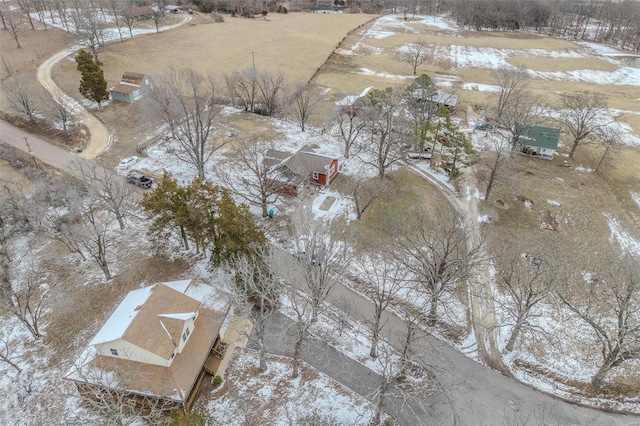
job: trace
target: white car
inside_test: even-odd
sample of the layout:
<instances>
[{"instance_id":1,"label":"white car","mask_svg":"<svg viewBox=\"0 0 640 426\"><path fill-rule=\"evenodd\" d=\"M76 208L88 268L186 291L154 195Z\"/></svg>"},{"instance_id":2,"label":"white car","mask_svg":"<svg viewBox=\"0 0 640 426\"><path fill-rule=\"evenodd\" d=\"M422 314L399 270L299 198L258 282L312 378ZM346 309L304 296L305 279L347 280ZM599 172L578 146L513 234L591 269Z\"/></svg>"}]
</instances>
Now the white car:
<instances>
[{"instance_id":1,"label":"white car","mask_svg":"<svg viewBox=\"0 0 640 426\"><path fill-rule=\"evenodd\" d=\"M138 161L138 157L134 156L130 156L132 157L127 157L122 160L117 167L117 168L121 170L125 170L129 168Z\"/></svg>"}]
</instances>

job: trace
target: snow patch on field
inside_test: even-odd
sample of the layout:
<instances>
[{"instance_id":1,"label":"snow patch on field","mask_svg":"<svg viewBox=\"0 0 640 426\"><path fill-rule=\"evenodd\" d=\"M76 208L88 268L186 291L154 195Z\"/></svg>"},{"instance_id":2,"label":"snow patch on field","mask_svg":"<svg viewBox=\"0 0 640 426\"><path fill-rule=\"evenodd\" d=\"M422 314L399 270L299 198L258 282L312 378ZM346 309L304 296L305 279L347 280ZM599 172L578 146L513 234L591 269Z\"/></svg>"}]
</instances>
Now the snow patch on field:
<instances>
[{"instance_id":1,"label":"snow patch on field","mask_svg":"<svg viewBox=\"0 0 640 426\"><path fill-rule=\"evenodd\" d=\"M635 202L639 209L640 207L640 193L636 192L631 192L631 197L634 202Z\"/></svg>"},{"instance_id":2,"label":"snow patch on field","mask_svg":"<svg viewBox=\"0 0 640 426\"><path fill-rule=\"evenodd\" d=\"M623 229L618 220L613 217L609 214L605 214L606 219L607 217L607 222L611 231L611 235L610 239L617 241L622 249L631 254L635 256L640 256L640 241L636 240L635 238Z\"/></svg>"}]
</instances>

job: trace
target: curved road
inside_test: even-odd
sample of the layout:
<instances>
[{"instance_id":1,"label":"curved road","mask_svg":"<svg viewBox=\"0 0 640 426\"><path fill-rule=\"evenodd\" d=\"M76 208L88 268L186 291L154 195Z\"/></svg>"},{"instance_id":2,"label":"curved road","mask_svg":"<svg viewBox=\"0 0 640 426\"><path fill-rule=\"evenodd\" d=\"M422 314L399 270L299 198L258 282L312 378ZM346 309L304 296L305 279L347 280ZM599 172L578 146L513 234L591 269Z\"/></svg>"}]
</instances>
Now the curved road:
<instances>
[{"instance_id":1,"label":"curved road","mask_svg":"<svg viewBox=\"0 0 640 426\"><path fill-rule=\"evenodd\" d=\"M442 397L434 399L428 408L429 416L406 426L429 425L488 425L586 425L609 426L619 425L640 426L640 417L636 416L608 413L571 404L535 390L486 366L480 364L467 357L445 342L423 331L418 330L412 347L413 357L433 373L442 388ZM337 284L326 301L338 309L345 309L345 301L349 301L345 314L364 323L370 322L374 315L374 307L370 301L343 284ZM382 321L384 325L381 335L401 352L407 330L404 321L392 312L384 311ZM294 267L297 263L289 253L277 250L276 266L279 274L287 281L302 289L301 272Z\"/></svg>"},{"instance_id":2,"label":"curved road","mask_svg":"<svg viewBox=\"0 0 640 426\"><path fill-rule=\"evenodd\" d=\"M86 159L93 159L108 147L112 140L112 136L103 122L85 108L74 99L64 93L54 81L52 77L52 67L68 56L73 54L83 47L82 43L77 43L62 51L55 54L42 63L37 70L37 78L42 87L52 96L55 101L61 100L67 104L73 106L74 119L81 122L86 125L89 130L90 136L90 141L80 156ZM184 15L180 23L168 26L160 27L160 31L166 31L181 26L193 19L193 15ZM147 31L136 30L136 34L153 33L156 29L150 29Z\"/></svg>"}]
</instances>

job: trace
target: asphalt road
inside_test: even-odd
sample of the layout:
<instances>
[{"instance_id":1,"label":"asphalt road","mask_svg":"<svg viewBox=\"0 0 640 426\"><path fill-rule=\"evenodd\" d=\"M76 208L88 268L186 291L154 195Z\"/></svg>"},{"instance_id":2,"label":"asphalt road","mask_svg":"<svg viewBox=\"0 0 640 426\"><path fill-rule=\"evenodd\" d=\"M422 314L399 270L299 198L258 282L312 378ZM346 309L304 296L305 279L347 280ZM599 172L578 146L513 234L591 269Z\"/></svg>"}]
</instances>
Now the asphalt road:
<instances>
[{"instance_id":1,"label":"asphalt road","mask_svg":"<svg viewBox=\"0 0 640 426\"><path fill-rule=\"evenodd\" d=\"M450 407L434 407L425 421L417 424L438 425L476 426L515 425L592 425L603 426L626 425L640 426L640 416L635 416L609 413L569 403L534 389L472 360L445 342L423 331L418 331L413 345L414 359L432 372L442 387L442 396L437 402L448 401ZM365 323L372 320L374 312L373 303L344 285L335 286L327 301L339 309L345 309L348 315ZM381 335L397 349L401 350L407 330L404 320L386 310L381 321L384 325ZM301 288L302 273L292 255L278 250L277 272L289 282L296 283ZM413 422L402 426L413 426Z\"/></svg>"}]
</instances>

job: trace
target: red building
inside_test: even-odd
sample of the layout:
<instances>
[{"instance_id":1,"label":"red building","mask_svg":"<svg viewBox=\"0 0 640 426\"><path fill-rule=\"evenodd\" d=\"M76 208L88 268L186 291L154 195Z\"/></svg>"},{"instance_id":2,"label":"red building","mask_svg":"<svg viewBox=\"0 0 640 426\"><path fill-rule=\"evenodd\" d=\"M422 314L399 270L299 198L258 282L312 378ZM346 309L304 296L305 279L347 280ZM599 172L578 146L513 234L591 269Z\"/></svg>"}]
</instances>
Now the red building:
<instances>
[{"instance_id":1,"label":"red building","mask_svg":"<svg viewBox=\"0 0 640 426\"><path fill-rule=\"evenodd\" d=\"M295 153L290 153L274 150L270 150L267 154L265 161L269 169L269 173L273 175L269 177L270 185L279 185L278 192L288 195L297 196L302 188L307 183L312 183L321 186L329 186L337 176L339 167L338 159L332 157L314 153L307 147L306 147Z\"/></svg>"}]
</instances>

